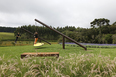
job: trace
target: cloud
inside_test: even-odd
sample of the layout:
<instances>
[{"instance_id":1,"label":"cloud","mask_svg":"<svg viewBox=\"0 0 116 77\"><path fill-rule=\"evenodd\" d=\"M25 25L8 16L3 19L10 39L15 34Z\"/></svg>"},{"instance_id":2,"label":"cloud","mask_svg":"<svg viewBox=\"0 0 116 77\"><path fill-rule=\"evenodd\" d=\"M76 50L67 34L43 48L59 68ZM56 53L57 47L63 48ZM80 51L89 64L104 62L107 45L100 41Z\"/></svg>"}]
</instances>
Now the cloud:
<instances>
[{"instance_id":1,"label":"cloud","mask_svg":"<svg viewBox=\"0 0 116 77\"><path fill-rule=\"evenodd\" d=\"M110 20L112 24L114 21L115 23L116 17L115 19L116 10L115 6L116 0L1 0L0 3L0 25L5 26L11 26L16 27L24 25L35 24L34 18L35 20L35 18L49 25L56 27L61 26L59 27L70 26L80 27L89 28L90 26L90 22L91 22L96 18L105 18ZM36 24L39 25L41 24Z\"/></svg>"}]
</instances>

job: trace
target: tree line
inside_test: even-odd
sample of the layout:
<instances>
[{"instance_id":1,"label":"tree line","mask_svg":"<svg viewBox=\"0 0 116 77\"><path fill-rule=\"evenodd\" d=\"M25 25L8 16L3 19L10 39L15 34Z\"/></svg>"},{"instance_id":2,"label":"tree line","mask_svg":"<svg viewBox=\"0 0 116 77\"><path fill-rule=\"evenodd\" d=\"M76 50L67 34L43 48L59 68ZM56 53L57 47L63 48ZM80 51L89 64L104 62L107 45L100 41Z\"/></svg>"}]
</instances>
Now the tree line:
<instances>
[{"instance_id":1,"label":"tree line","mask_svg":"<svg viewBox=\"0 0 116 77\"><path fill-rule=\"evenodd\" d=\"M1 25L0 30L0 32L13 32L17 29L16 28L10 27L2 27Z\"/></svg>"},{"instance_id":2,"label":"tree line","mask_svg":"<svg viewBox=\"0 0 116 77\"><path fill-rule=\"evenodd\" d=\"M116 44L116 22L112 23L114 24L109 24L110 22L110 20L103 18L98 18L100 19L95 19L91 22L90 23L91 28L85 28L77 27L77 28L74 26L73 26L57 27L57 28L50 26L51 27L57 30L70 37L78 42L89 43L107 43ZM24 39L32 39L33 37L34 36L30 34L21 29L22 28L24 28L32 32L33 33L37 31L38 32L40 37L45 39L48 40L58 40L58 42L61 42L62 40L62 36L61 36L57 33L53 31L46 27L42 26L29 25L26 25L19 27L15 30L14 34L16 35L18 31L19 32L20 32L22 36L21 38ZM70 41L66 39L66 42L72 42Z\"/></svg>"}]
</instances>

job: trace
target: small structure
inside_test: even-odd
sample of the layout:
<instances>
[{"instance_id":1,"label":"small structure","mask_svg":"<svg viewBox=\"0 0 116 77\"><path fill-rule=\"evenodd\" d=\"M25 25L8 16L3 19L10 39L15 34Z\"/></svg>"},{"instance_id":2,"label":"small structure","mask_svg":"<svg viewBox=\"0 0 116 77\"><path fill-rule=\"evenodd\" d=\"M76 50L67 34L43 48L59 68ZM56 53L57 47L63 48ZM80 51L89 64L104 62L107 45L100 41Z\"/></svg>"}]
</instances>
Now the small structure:
<instances>
[{"instance_id":1,"label":"small structure","mask_svg":"<svg viewBox=\"0 0 116 77\"><path fill-rule=\"evenodd\" d=\"M31 56L38 57L43 57L41 56L45 57L50 56L55 56L57 59L59 56L59 52L38 52L34 53L28 52L29 53L25 53L21 54L21 58L23 59L25 57L33 57Z\"/></svg>"}]
</instances>

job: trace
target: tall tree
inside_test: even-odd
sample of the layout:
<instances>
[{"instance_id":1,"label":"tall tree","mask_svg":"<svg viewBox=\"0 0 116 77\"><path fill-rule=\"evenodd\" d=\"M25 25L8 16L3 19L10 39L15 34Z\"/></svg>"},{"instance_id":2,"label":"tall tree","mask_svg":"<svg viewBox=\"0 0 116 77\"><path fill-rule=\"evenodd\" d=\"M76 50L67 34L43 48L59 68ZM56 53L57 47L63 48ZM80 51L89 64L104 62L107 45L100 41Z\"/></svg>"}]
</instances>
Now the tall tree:
<instances>
[{"instance_id":1,"label":"tall tree","mask_svg":"<svg viewBox=\"0 0 116 77\"><path fill-rule=\"evenodd\" d=\"M116 25L116 22L115 22L111 25Z\"/></svg>"},{"instance_id":2,"label":"tall tree","mask_svg":"<svg viewBox=\"0 0 116 77\"><path fill-rule=\"evenodd\" d=\"M108 25L109 25L110 20L103 18L99 18L101 19L95 19L90 23L91 25L91 27L95 28L95 26L98 26L100 30L99 31L100 35L101 33L101 26Z\"/></svg>"}]
</instances>

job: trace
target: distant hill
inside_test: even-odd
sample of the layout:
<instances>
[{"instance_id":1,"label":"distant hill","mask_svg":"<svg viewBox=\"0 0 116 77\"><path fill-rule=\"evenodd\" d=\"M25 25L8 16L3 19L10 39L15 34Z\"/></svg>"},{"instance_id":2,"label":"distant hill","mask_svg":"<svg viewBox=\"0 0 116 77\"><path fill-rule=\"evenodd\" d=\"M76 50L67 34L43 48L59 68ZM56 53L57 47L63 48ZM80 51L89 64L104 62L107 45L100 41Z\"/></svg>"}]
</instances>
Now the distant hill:
<instances>
[{"instance_id":1,"label":"distant hill","mask_svg":"<svg viewBox=\"0 0 116 77\"><path fill-rule=\"evenodd\" d=\"M13 32L17 29L16 28L10 27L1 27L0 25L0 32Z\"/></svg>"},{"instance_id":2,"label":"distant hill","mask_svg":"<svg viewBox=\"0 0 116 77\"><path fill-rule=\"evenodd\" d=\"M15 40L14 33L2 32L0 32L0 40L14 40L14 38Z\"/></svg>"}]
</instances>

